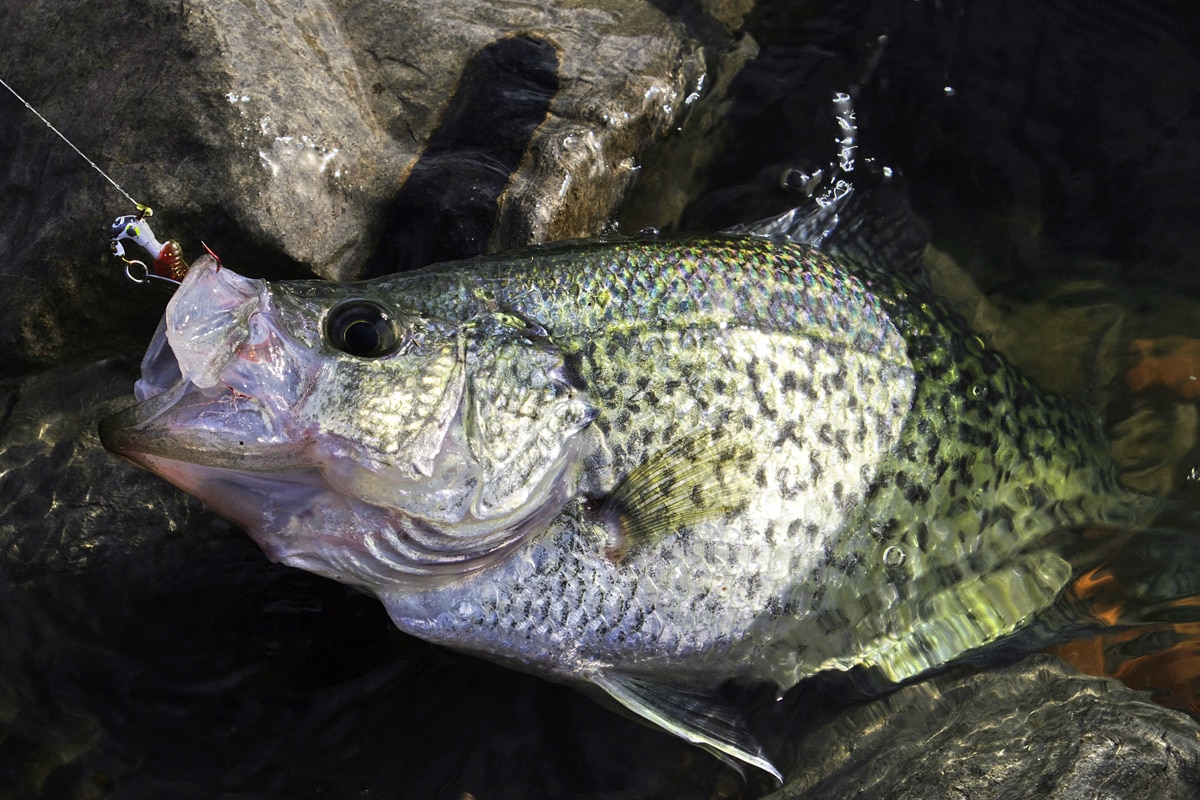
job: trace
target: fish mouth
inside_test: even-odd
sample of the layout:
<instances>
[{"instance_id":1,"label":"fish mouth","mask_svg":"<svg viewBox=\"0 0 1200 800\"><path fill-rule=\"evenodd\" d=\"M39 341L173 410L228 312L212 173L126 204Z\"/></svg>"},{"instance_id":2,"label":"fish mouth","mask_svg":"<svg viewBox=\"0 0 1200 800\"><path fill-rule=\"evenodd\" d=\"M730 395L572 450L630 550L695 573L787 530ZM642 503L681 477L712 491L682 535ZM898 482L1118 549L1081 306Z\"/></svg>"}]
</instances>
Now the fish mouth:
<instances>
[{"instance_id":1,"label":"fish mouth","mask_svg":"<svg viewBox=\"0 0 1200 800\"><path fill-rule=\"evenodd\" d=\"M270 294L265 282L241 277L206 257L197 261L171 300L141 363L141 376L134 386L135 404L101 421L99 432L104 447L140 465L152 468L147 459L168 459L204 467L256 471L277 470L306 465L302 457L308 444L289 412L297 400L306 379L272 314Z\"/></svg>"},{"instance_id":2,"label":"fish mouth","mask_svg":"<svg viewBox=\"0 0 1200 800\"><path fill-rule=\"evenodd\" d=\"M100 441L107 449L143 466L150 467L147 459L166 459L207 467L254 472L278 470L308 466L304 456L309 443L281 434L270 409L255 398L237 395L231 390L218 391L199 389L185 379L169 388L103 419L99 426ZM212 413L213 406L220 406L220 413Z\"/></svg>"},{"instance_id":3,"label":"fish mouth","mask_svg":"<svg viewBox=\"0 0 1200 800\"><path fill-rule=\"evenodd\" d=\"M328 501L330 492L318 469L304 457L308 442L282 435L276 413L265 403L222 384L204 389L183 376L161 325L142 364L142 376L134 388L138 402L100 420L99 433L102 446L193 495L251 534L273 561L298 562L331 577L342 578L336 569L323 568L312 542L288 542L280 535L288 520ZM268 508L279 530L264 528L263 515Z\"/></svg>"},{"instance_id":4,"label":"fish mouth","mask_svg":"<svg viewBox=\"0 0 1200 800\"><path fill-rule=\"evenodd\" d=\"M261 443L263 418L255 400L225 395L224 402L245 405L244 412L230 415L228 406L219 414L204 415L213 403L213 393L181 380L175 386L101 420L99 432L104 447L189 493L250 534L268 558L372 592L407 583L446 582L498 562L526 537L533 525L526 524L499 537L462 537L428 528L397 511L348 494L329 482L324 465L310 454L313 441Z\"/></svg>"},{"instance_id":5,"label":"fish mouth","mask_svg":"<svg viewBox=\"0 0 1200 800\"><path fill-rule=\"evenodd\" d=\"M283 415L268 396L266 400L236 391L225 383L203 389L182 375L161 327L143 362L142 377L135 386L136 403L101 420L98 431L102 445L109 450L141 466L158 471L149 461L163 459L204 467L253 472L274 471L310 466L304 455L310 443L280 421Z\"/></svg>"},{"instance_id":6,"label":"fish mouth","mask_svg":"<svg viewBox=\"0 0 1200 800\"><path fill-rule=\"evenodd\" d=\"M138 402L101 420L98 433L104 447L192 495L249 534L272 561L280 562L371 591L398 581L444 579L468 570L460 564L468 558L450 558L408 542L404 520L390 511L346 495L329 484L322 465L312 452L315 438L277 421L287 415L286 403L246 396L223 384L204 388L183 377L161 330L148 351L135 392ZM390 531L397 544L390 554L363 532Z\"/></svg>"}]
</instances>

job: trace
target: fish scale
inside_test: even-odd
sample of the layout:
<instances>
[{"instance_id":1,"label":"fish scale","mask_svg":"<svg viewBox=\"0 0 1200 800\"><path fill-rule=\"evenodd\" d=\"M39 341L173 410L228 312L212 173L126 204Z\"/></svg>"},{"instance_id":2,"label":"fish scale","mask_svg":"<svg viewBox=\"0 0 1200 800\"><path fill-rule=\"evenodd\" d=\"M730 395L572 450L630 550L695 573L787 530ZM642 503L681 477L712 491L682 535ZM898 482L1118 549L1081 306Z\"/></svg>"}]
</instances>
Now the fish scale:
<instances>
[{"instance_id":1,"label":"fish scale","mask_svg":"<svg viewBox=\"0 0 1200 800\"><path fill-rule=\"evenodd\" d=\"M822 335L806 337L808 342L826 342L829 332L844 333L855 348L869 352L880 350L878 342L870 337L887 328L870 326L881 319L895 320L905 336L906 358L930 358L934 370L921 382L910 418L921 419L925 414L954 420L959 429L945 439L946 447L929 447L930 440L912 427L895 451L906 458L894 458L879 471L871 492L886 515L864 513L858 525L847 526L847 531L898 529L897 520L937 519L945 509L945 498L960 496L956 489L974 490L973 472L986 470L999 482L1014 480L1044 480L1054 469L1027 476L1006 474L986 455L1002 442L1021 438L1005 406L994 410L1001 412L975 426L968 422L986 400L986 396L972 399L978 388L994 385L1000 395L1019 389L1026 406L1025 416L1031 426L1056 425L1077 435L1079 429L1093 435L1095 426L1063 410L1062 405L1045 397L1018 379L1002 361L978 347L977 340L960 328L948 326L940 320L953 318L930 298L908 303L909 294L920 290L885 276L872 276L888 284L880 305L890 313L881 314L877 307L866 306L873 296L853 274L833 275L819 263L815 270L803 262L787 266L800 277L797 282L781 281L783 287L764 287L763 263L772 263L779 253L770 246L741 242L747 251L761 250L760 258L746 257L736 270L710 281L702 265L722 262L728 256L717 247L707 251L701 244L661 262L673 271L669 280L651 270L640 284L646 264L631 263L626 250L611 255L608 264L593 265L573 251L572 258L584 261L583 268L570 274L578 281L567 291L542 292L539 304L524 304L522 282L544 285L549 277L538 274L522 275L510 265L497 265L517 291L494 292L497 301L542 320L549 320L565 349L570 350L570 328L563 326L545 298L559 297L575 298L597 293L607 298L629 294L634 297L633 308L624 319L609 315L603 320L617 327L648 319L673 319L677 324L708 311L710 306L721 312L735 307L740 314L753 307L757 312L745 325L768 323L783 328L791 322L781 312L794 316L798 309L801 325L817 325ZM985 493L958 515L959 523L971 516L970 524L954 528L956 541L929 540L920 523L907 525L909 530L900 535L879 539L848 536L848 542L837 547L837 555L821 556L811 568L816 586L810 588L797 581L788 586L788 594L801 602L782 601L782 607L806 607L806 616L820 620L821 636L832 643L831 634L850 625L874 631L870 641L812 648L812 652L829 655L816 662L817 655L783 675L772 665L766 665L763 677L775 678L786 686L836 660L836 667L869 662L865 650L880 646L875 642L897 634L896 625L883 622L877 613L875 626L863 625L854 609L860 604L857 595L878 596L864 591L862 582L853 581L855 570L865 572L868 566L882 561L882 554L895 538L905 544L909 568L893 570L890 587L900 586L929 572L921 561L922 545L937 552L928 559L935 565L958 562L981 547L968 545L987 533L996 539L989 551L996 562L1006 559L1019 545L1028 543L1059 525L1101 520L1112 524L1129 523L1130 514L1123 503L1113 503L1114 509L1102 515L1071 514L1064 500L1057 508L1037 510L1049 514L1039 518L1040 526L1029 522L1007 540L998 532L1005 527L1003 507L991 508L989 495ZM736 367L727 371L731 377L714 376L698 385L710 408L697 410L688 397L678 404L662 403L663 376L689 375L694 371L718 372L699 355L697 364L680 355L687 350L681 341L645 343L631 342L628 335L607 337L603 346L593 341L585 346L580 371L586 385L617 388L616 393L604 399L618 411L614 420L603 415L595 422L608 436L617 456L616 472L628 471L646 456L645 434L674 423L689 428L702 424L701 417L718 426L722 415L711 408L721 398L760 396L759 383L780 383L777 361L746 363L744 377ZM996 637L979 631L980 642L971 641L973 632L964 632L949 642L933 648L923 641L913 644L912 651L931 649L935 655L920 657L908 652L889 658L884 668L890 678L900 680L969 647ZM826 372L805 370L799 391L810 398L854 396L864 408L871 407L868 391L846 391L846 352L827 352L833 365ZM1085 465L1107 463L1101 447L1092 447L1088 453L1064 453L1058 470L1061 475L1073 468L1082 473L1073 484L1082 496L1094 496L1099 492L1120 495L1108 474ZM783 462L768 485L786 500L811 487L818 471L831 469L831 451L827 449L804 464L800 459ZM706 620L681 615L659 622L663 652L678 648L688 656L712 646L717 658L725 658L727 653L700 640ZM633 380L638 344L644 353L659 350L673 354L664 364L641 362L641 370L661 376L654 388L661 414L641 414L645 427L637 427L630 406L637 406ZM837 440L860 442L871 417L865 414L857 420L854 430L842 430L836 437L829 426L833 409L820 409L815 414L824 421L816 430L797 434L793 425L785 435L822 443L837 451ZM642 599L644 609L652 605L657 593L640 591L637 583L626 584L579 567L567 571L577 579L611 585L614 595ZM726 545L719 554L711 549L704 557L720 567L735 566L739 580L764 585L763 572L729 557L730 549L739 549L735 543ZM753 420L759 434L771 430L779 444L779 429L761 424L779 413L768 400L740 410L734 402L733 414L739 419ZM553 592L554 586L521 580L505 593L518 597L524 592ZM727 602L716 598L698 606L693 592L688 608L702 607L713 617L727 608ZM706 279L680 282L675 272L681 263L696 263L695 273ZM1058 587L1052 578L1046 589L1034 584L1033 605L1042 605ZM943 476L937 487L947 491L936 495L930 490L906 491L908 486L926 486L930 472ZM951 443L962 445L971 461L951 471L954 453ZM1046 554L1047 567L1038 566L1056 579L1063 573L1057 555ZM831 493L845 510L856 504L835 481ZM452 624L453 631L444 640L459 645L475 631L465 631ZM667 559L678 547L678 541L670 540L659 549L658 558ZM821 617L824 607L837 604L839 624L830 624L829 617ZM793 576L804 564L792 553L785 572ZM940 373L936 370L938 352L946 352L951 365ZM776 639L790 643L798 634L780 631L778 627L772 631ZM866 388L883 378L858 374L859 387ZM815 293L800 299L789 291L798 286ZM828 579L831 572L847 576L840 584L849 591L836 591L840 582ZM811 365L812 353L795 356L795 363ZM587 527L586 518L570 522L572 531ZM686 595L686 583L680 580L670 591ZM440 313L439 299L432 299L427 307L434 314ZM596 653L597 660L608 664L612 654L601 651ZM978 518L985 510L998 519L995 524ZM488 283L488 273L486 269L470 277ZM739 299L733 304L720 297L722 292L732 293ZM771 599L760 595L749 602L771 605ZM588 279L607 281L600 293ZM739 533L731 538L740 543L755 537ZM712 629L730 630L727 620L720 620ZM593 317L584 314L576 321L585 327ZM992 627L1002 629L1017 622L1015 618ZM840 304L829 301L821 289L840 299ZM721 541L720 537L704 531L709 542ZM898 602L906 596L898 590L890 594ZM803 414L795 413L789 421L801 423ZM634 287L622 287L631 272ZM983 359L975 370L968 358ZM750 294L758 291L761 302L753 303ZM922 451L930 451L923 466L920 462ZM633 295L640 287L646 294L641 299ZM697 346L704 337L693 330ZM851 653L848 657L836 655L838 649ZM716 381L722 382L724 391L716 391ZM1028 608L1022 608L1018 618L1028 615ZM979 562L981 568L992 567L993 563ZM647 259L652 268L660 265L651 258ZM913 665L903 664L903 658L912 658ZM704 599L714 590L706 585ZM692 575L692 582L700 585L699 576ZM727 532L737 527L722 523ZM539 262L532 270L547 269ZM890 483L899 491L886 492ZM648 661L646 654L640 654L639 662ZM798 627L806 635L807 624ZM987 464L976 469L976 461ZM997 425L1009 426L996 432ZM892 413L908 410L895 408Z\"/></svg>"},{"instance_id":2,"label":"fish scale","mask_svg":"<svg viewBox=\"0 0 1200 800\"><path fill-rule=\"evenodd\" d=\"M1051 602L1072 574L1069 558L1042 541L1061 528L1135 525L1148 507L1119 489L1098 427L1085 414L1036 390L916 282L798 246L751 238L564 243L350 285L213 280L196 265L168 308L167 344L152 343L141 385L165 388L189 399L177 414L156 396L104 425L105 443L170 478L246 528L272 557L360 586L381 598L398 627L417 636L600 691L644 719L716 752L780 774L715 690L725 679L766 679L786 688L822 670L859 668L883 681L902 681L1011 633ZM208 354L191 342L244 342L239 330L215 330L202 312L211 305L232 325L249 318L282 365L261 365L297 379L254 398L237 352ZM357 314L378 306L398 327L396 346L365 361L333 343L325 326L347 302ZM239 391L258 405L257 416L223 421L193 413L222 390L188 384L191 363L205 373L237 370ZM259 417L296 438L285 466L249 433ZM231 457L225 430L234 428L241 449ZM190 354L181 367L168 358L173 347ZM405 391L423 402L406 416Z\"/></svg>"}]
</instances>

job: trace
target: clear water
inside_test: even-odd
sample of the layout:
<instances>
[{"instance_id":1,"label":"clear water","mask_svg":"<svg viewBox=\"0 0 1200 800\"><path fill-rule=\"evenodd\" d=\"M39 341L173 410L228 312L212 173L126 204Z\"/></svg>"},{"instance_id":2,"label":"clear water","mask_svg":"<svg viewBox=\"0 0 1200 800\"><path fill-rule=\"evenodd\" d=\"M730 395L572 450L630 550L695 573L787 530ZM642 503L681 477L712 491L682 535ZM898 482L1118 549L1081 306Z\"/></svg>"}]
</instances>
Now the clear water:
<instances>
[{"instance_id":1,"label":"clear water","mask_svg":"<svg viewBox=\"0 0 1200 800\"><path fill-rule=\"evenodd\" d=\"M745 22L761 52L730 85L728 122L680 133L685 145L701 139L718 155L696 174L668 176L693 188L687 206L660 208L644 193L630 200L621 226L712 230L788 208L798 197L792 176L834 160L836 132L829 97L854 87L863 158L902 173L936 246L992 294L997 331L1044 381L1064 380L1103 413L1130 482L1169 499L1162 521L1074 583L1063 609L1079 634L1053 650L1086 672L1114 675L1184 713L1200 714L1200 577L1197 395L1174 377L1190 369L1186 360L1147 361L1130 342L1200 339L1200 226L1200 26L1186 3L1052 1L1024 9L962 0L879 2L760 3ZM572 691L426 645L396 633L378 604L330 582L267 563L249 540L188 499L101 451L94 432L98 417L127 402L140 352L23 381L0 379L0 796L64 798L525 797L753 797L769 788L754 776L748 785L703 753L608 712Z\"/></svg>"}]
</instances>

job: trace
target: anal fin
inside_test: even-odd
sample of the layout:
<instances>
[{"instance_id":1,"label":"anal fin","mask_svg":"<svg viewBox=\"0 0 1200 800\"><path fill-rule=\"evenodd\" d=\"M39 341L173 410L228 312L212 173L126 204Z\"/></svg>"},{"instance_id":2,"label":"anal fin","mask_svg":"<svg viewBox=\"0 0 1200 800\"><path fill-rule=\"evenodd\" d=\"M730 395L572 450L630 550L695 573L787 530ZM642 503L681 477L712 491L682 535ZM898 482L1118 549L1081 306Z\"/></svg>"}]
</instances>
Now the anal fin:
<instances>
[{"instance_id":1,"label":"anal fin","mask_svg":"<svg viewBox=\"0 0 1200 800\"><path fill-rule=\"evenodd\" d=\"M782 784L782 775L747 729L741 716L732 708L711 694L685 682L665 679L646 679L608 670L589 674L590 681L603 690L615 701L637 717L704 749L745 776L741 764L748 764L767 772Z\"/></svg>"},{"instance_id":2,"label":"anal fin","mask_svg":"<svg viewBox=\"0 0 1200 800\"><path fill-rule=\"evenodd\" d=\"M890 682L899 683L1009 636L1024 626L1037 614L1050 607L1072 578L1072 565L1052 549L1042 549L1021 554L987 573L969 577L953 584L933 589L912 615L894 616L897 627L891 634L861 648L863 661L872 665ZM837 665L828 663L823 668Z\"/></svg>"}]
</instances>

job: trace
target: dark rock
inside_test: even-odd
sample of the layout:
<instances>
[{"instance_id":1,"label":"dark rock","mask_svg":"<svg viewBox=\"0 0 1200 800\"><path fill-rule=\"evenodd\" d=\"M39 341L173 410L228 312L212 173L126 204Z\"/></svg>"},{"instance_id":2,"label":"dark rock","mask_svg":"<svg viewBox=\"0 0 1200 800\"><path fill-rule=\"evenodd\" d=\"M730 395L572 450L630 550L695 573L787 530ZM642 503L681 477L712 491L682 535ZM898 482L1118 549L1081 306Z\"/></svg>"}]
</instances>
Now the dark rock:
<instances>
[{"instance_id":1,"label":"dark rock","mask_svg":"<svg viewBox=\"0 0 1200 800\"><path fill-rule=\"evenodd\" d=\"M1088 797L1121 798L1193 798L1200 794L1200 726L1184 715L1153 704L1145 694L1131 691L1116 680L1084 676L1051 656L1033 656L1013 666L985 671L955 670L903 688L889 696L847 711L800 742L795 770L773 800L804 800L808 798L1007 798L1022 797L1065 800Z\"/></svg>"},{"instance_id":2,"label":"dark rock","mask_svg":"<svg viewBox=\"0 0 1200 800\"><path fill-rule=\"evenodd\" d=\"M838 130L819 102L835 91L855 92L860 137L859 170L871 156L909 178L915 208L933 225L935 242L959 261L988 290L1007 280L1060 277L1073 270L1052 257L1080 253L1123 262L1130 277L1167 279L1196 294L1199 273L1193 267L1200 231L1192 222L1199 214L1200 118L1196 101L1200 87L1200 16L1192 4L1113 0L1102 7L1075 0L1057 0L1021 5L963 0L944 2L843 1L814 4L762 1L745 18L760 55L733 79L728 127L736 147L726 148L710 168L711 187L684 215L683 224L699 230L759 218L799 204L782 177L792 168L824 167Z\"/></svg>"},{"instance_id":3,"label":"dark rock","mask_svg":"<svg viewBox=\"0 0 1200 800\"><path fill-rule=\"evenodd\" d=\"M173 544L189 544L187 533L199 523L211 524L212 517L199 502L175 491L126 462L112 457L98 444L98 420L128 404L130 381L136 378L136 364L114 359L81 368L53 370L0 386L0 560L9 579L19 582L46 572L84 572L108 563L142 563L149 572L162 565L144 558L148 552L170 553Z\"/></svg>"}]
</instances>

